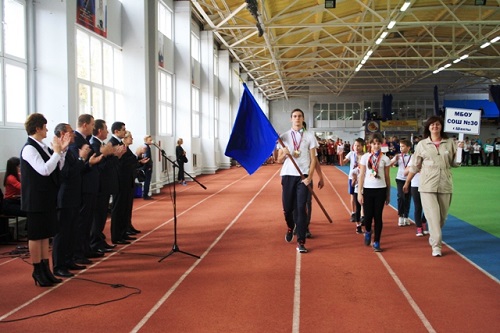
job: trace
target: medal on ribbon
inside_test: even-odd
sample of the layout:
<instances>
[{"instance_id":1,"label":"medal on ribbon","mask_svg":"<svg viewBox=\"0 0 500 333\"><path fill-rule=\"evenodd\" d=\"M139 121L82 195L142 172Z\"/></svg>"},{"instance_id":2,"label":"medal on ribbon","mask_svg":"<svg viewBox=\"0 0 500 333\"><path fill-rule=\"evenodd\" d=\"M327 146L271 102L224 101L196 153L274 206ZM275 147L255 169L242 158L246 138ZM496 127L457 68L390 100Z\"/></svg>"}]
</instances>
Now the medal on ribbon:
<instances>
[{"instance_id":1,"label":"medal on ribbon","mask_svg":"<svg viewBox=\"0 0 500 333\"><path fill-rule=\"evenodd\" d=\"M379 164L382 155L379 151L374 154L371 154L368 163L368 167L370 170L370 177L379 178L378 172Z\"/></svg>"},{"instance_id":2,"label":"medal on ribbon","mask_svg":"<svg viewBox=\"0 0 500 333\"><path fill-rule=\"evenodd\" d=\"M296 158L300 157L301 154L300 149L300 145L302 140L302 136L301 134L297 134L300 135L300 141L297 142L296 133L293 129L291 133L292 135L292 139L294 147L294 149L293 156Z\"/></svg>"},{"instance_id":3,"label":"medal on ribbon","mask_svg":"<svg viewBox=\"0 0 500 333\"><path fill-rule=\"evenodd\" d=\"M412 156L407 154L405 155L402 153L401 152L401 157L403 164L404 168L406 168L410 161L411 157ZM405 156L408 156L409 156L408 161L405 161Z\"/></svg>"}]
</instances>

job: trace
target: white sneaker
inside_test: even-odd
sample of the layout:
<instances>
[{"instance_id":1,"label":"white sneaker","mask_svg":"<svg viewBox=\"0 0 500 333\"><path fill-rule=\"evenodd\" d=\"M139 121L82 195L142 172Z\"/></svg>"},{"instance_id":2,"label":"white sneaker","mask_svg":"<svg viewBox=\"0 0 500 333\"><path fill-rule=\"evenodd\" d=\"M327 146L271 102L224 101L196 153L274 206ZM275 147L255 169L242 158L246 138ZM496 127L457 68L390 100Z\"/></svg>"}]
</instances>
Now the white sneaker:
<instances>
[{"instance_id":1,"label":"white sneaker","mask_svg":"<svg viewBox=\"0 0 500 333\"><path fill-rule=\"evenodd\" d=\"M410 224L410 222L408 218L406 216L404 219L403 217L404 225L409 226Z\"/></svg>"},{"instance_id":2,"label":"white sneaker","mask_svg":"<svg viewBox=\"0 0 500 333\"><path fill-rule=\"evenodd\" d=\"M404 218L403 217L399 217L398 222L398 226L403 227L401 226L405 226Z\"/></svg>"},{"instance_id":3,"label":"white sneaker","mask_svg":"<svg viewBox=\"0 0 500 333\"><path fill-rule=\"evenodd\" d=\"M441 257L442 255L441 250L437 249L436 249L432 251L432 256L435 257Z\"/></svg>"}]
</instances>

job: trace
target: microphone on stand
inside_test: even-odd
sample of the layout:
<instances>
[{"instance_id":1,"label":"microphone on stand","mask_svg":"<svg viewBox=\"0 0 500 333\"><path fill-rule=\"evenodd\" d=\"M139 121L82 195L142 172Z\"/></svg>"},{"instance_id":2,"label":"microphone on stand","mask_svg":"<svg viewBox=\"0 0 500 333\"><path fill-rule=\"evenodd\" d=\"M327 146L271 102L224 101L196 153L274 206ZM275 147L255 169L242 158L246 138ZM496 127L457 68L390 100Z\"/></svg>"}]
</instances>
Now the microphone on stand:
<instances>
[{"instance_id":1,"label":"microphone on stand","mask_svg":"<svg viewBox=\"0 0 500 333\"><path fill-rule=\"evenodd\" d=\"M162 152L161 153L166 155L165 151L159 146L154 142L152 144L158 149Z\"/></svg>"}]
</instances>

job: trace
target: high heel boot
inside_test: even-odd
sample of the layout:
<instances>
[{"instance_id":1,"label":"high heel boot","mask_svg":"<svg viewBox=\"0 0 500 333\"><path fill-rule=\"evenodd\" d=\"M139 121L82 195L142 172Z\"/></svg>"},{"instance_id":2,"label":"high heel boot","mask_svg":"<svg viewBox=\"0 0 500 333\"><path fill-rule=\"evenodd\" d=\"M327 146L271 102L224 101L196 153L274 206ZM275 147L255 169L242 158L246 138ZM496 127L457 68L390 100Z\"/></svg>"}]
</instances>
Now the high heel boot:
<instances>
[{"instance_id":1,"label":"high heel boot","mask_svg":"<svg viewBox=\"0 0 500 333\"><path fill-rule=\"evenodd\" d=\"M35 286L37 284L42 287L48 287L53 286L53 283L49 281L43 272L42 263L34 263L33 266L34 266L34 270L32 274L32 276L35 282Z\"/></svg>"},{"instance_id":2,"label":"high heel boot","mask_svg":"<svg viewBox=\"0 0 500 333\"><path fill-rule=\"evenodd\" d=\"M62 279L56 278L50 270L49 261L48 259L42 259L41 261L43 272L47 279L48 280L54 284L63 282L62 281Z\"/></svg>"}]
</instances>

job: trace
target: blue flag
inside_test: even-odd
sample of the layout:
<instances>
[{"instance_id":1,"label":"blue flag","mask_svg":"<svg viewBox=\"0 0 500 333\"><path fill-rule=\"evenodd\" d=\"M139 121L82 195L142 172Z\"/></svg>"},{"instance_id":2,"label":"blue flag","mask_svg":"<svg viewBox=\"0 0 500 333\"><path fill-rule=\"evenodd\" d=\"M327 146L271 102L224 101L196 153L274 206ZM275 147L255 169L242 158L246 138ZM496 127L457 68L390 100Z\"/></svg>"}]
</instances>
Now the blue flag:
<instances>
[{"instance_id":1,"label":"blue flag","mask_svg":"<svg viewBox=\"0 0 500 333\"><path fill-rule=\"evenodd\" d=\"M270 156L273 152L279 136L245 84L243 84L244 90L241 100L237 116L226 148L225 155L234 159L242 165L251 176Z\"/></svg>"}]
</instances>

